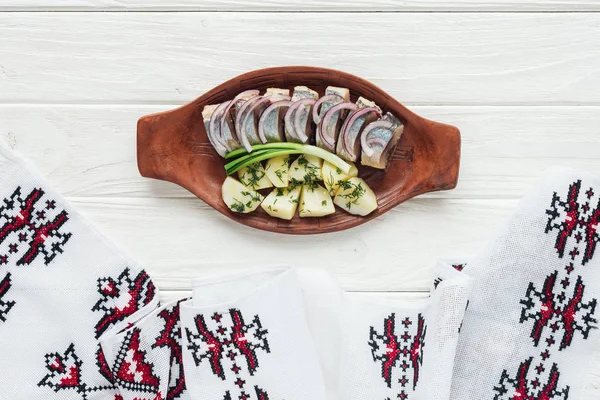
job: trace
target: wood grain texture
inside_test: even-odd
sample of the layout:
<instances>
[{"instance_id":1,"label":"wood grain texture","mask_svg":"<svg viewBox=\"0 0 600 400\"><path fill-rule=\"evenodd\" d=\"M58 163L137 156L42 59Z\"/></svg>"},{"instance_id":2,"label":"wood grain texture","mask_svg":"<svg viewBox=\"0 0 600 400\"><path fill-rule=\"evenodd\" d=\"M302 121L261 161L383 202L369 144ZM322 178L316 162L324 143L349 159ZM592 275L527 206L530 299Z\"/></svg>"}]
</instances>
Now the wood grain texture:
<instances>
[{"instance_id":1,"label":"wood grain texture","mask_svg":"<svg viewBox=\"0 0 600 400\"><path fill-rule=\"evenodd\" d=\"M414 199L368 223L345 231L322 235L296 236L282 235L249 228L225 218L196 199L124 198L71 198L73 204L115 242L144 266L161 290L189 289L189 279L200 276L209 277L227 271L272 265L285 265L325 269L334 274L345 289L359 291L427 291L433 276L432 268L439 257L473 253L481 249L508 217L516 204L517 200L488 200Z\"/></svg>"},{"instance_id":2,"label":"wood grain texture","mask_svg":"<svg viewBox=\"0 0 600 400\"><path fill-rule=\"evenodd\" d=\"M600 5L597 1L587 0L484 0L375 0L370 1L346 0L341 6L339 1L331 0L254 0L250 1L236 0L178 0L173 2L164 0L47 0L4 0L0 6L0 10L9 10L46 11L50 10L91 11L140 11L144 10L161 11L170 11L174 10L187 11L326 11L330 12L369 11L485 11L516 11L520 12L533 11L600 11Z\"/></svg>"},{"instance_id":3,"label":"wood grain texture","mask_svg":"<svg viewBox=\"0 0 600 400\"><path fill-rule=\"evenodd\" d=\"M562 14L558 13L422 13L390 14L368 13L311 13L309 19L302 13L0 13L0 103L182 103L243 72L276 65L314 65L343 70L373 82L404 104L489 105L600 105L600 74L596 66L600 61L600 26L597 13Z\"/></svg>"},{"instance_id":4,"label":"wood grain texture","mask_svg":"<svg viewBox=\"0 0 600 400\"><path fill-rule=\"evenodd\" d=\"M558 164L591 171L600 171L598 129L600 122L600 107L493 107L419 106L410 108L419 115L460 127L462 136L462 156L459 183L455 190L425 194L425 198L464 199L517 199L548 168ZM137 171L135 155L135 132L137 119L143 115L174 107L168 104L153 106L109 106L39 105L0 106L0 139L19 151L38 165L41 171L60 192L73 197L108 198L112 197L193 198L190 193L173 184L142 178Z\"/></svg>"},{"instance_id":5,"label":"wood grain texture","mask_svg":"<svg viewBox=\"0 0 600 400\"><path fill-rule=\"evenodd\" d=\"M378 292L347 292L349 297L357 300L368 301L395 300L406 301L419 300L429 297L429 291L424 291L422 292L388 292L384 293ZM192 296L192 290L162 290L160 293L160 299L162 304Z\"/></svg>"}]
</instances>

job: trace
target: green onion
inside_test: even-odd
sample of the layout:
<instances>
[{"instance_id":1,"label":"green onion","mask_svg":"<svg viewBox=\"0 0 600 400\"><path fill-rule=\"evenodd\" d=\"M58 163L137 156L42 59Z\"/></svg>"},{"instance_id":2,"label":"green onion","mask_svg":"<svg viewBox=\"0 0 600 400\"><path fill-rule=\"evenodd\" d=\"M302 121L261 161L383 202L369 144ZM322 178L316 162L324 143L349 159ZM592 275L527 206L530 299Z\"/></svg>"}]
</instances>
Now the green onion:
<instances>
[{"instance_id":1,"label":"green onion","mask_svg":"<svg viewBox=\"0 0 600 400\"><path fill-rule=\"evenodd\" d=\"M351 167L349 164L336 155L325 150L311 145L283 142L275 143L261 144L252 146L253 151L249 153L243 148L235 150L227 154L224 158L229 159L242 156L224 165L228 176L247 166L264 160L284 155L299 154L313 155L331 163L345 173L348 173Z\"/></svg>"}]
</instances>

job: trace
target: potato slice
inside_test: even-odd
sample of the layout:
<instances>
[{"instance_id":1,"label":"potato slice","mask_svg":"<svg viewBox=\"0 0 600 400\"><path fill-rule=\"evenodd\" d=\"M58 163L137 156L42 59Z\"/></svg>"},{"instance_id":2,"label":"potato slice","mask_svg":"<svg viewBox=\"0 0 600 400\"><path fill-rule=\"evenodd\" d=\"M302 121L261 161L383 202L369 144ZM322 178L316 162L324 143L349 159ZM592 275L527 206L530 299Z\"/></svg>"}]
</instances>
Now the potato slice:
<instances>
[{"instance_id":1,"label":"potato slice","mask_svg":"<svg viewBox=\"0 0 600 400\"><path fill-rule=\"evenodd\" d=\"M291 220L295 213L298 206L301 188L299 185L287 188L275 188L264 200L261 204L261 207L271 216L282 219Z\"/></svg>"},{"instance_id":2,"label":"potato slice","mask_svg":"<svg viewBox=\"0 0 600 400\"><path fill-rule=\"evenodd\" d=\"M235 179L228 176L225 180L222 186L222 196L223 200L229 209L235 212L244 213L248 213L254 211L261 203L263 196L259 193L250 189Z\"/></svg>"},{"instance_id":3,"label":"potato slice","mask_svg":"<svg viewBox=\"0 0 600 400\"><path fill-rule=\"evenodd\" d=\"M260 162L241 168L238 172L238 176L242 184L249 188L254 190L258 190L273 187L271 180L266 175L265 169Z\"/></svg>"},{"instance_id":4,"label":"potato slice","mask_svg":"<svg viewBox=\"0 0 600 400\"><path fill-rule=\"evenodd\" d=\"M357 177L353 177L345 181L341 181L340 185L333 200L335 204L352 214L366 216L378 208L377 200L375 194L367 185L363 179Z\"/></svg>"},{"instance_id":5,"label":"potato slice","mask_svg":"<svg viewBox=\"0 0 600 400\"><path fill-rule=\"evenodd\" d=\"M289 176L291 183L303 183L307 181L313 182L322 180L321 173L321 168L324 161L318 157L310 155L300 155L290 166Z\"/></svg>"},{"instance_id":6,"label":"potato slice","mask_svg":"<svg viewBox=\"0 0 600 400\"><path fill-rule=\"evenodd\" d=\"M345 181L353 177L358 176L358 172L357 168L354 163L346 161L351 165L351 169L347 174L342 172L341 170L332 164L326 161L324 161L322 166L321 173L325 186L329 193L331 197L335 196L338 189L341 181Z\"/></svg>"},{"instance_id":7,"label":"potato slice","mask_svg":"<svg viewBox=\"0 0 600 400\"><path fill-rule=\"evenodd\" d=\"M272 158L268 160L265 169L266 174L269 179L275 187L287 187L289 183L289 164L290 158L286 155Z\"/></svg>"},{"instance_id":8,"label":"potato slice","mask_svg":"<svg viewBox=\"0 0 600 400\"><path fill-rule=\"evenodd\" d=\"M300 199L299 212L299 217L319 217L335 213L335 208L328 190L318 184L314 183L309 185L303 185Z\"/></svg>"}]
</instances>

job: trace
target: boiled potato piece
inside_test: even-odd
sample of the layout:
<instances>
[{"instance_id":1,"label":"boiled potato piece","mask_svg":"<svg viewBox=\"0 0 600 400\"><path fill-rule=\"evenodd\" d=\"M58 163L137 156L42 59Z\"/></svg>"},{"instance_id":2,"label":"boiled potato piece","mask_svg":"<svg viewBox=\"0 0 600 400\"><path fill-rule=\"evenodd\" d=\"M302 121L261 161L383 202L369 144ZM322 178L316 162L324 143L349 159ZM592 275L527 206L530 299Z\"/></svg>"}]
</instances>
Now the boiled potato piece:
<instances>
[{"instance_id":1,"label":"boiled potato piece","mask_svg":"<svg viewBox=\"0 0 600 400\"><path fill-rule=\"evenodd\" d=\"M292 220L298 206L301 189L299 186L295 186L287 188L275 188L264 200L260 206L271 216L287 220Z\"/></svg>"},{"instance_id":2,"label":"boiled potato piece","mask_svg":"<svg viewBox=\"0 0 600 400\"><path fill-rule=\"evenodd\" d=\"M319 217L331 214L335 212L335 207L327 189L315 183L308 185L303 185L300 199L299 212L299 217Z\"/></svg>"},{"instance_id":3,"label":"boiled potato piece","mask_svg":"<svg viewBox=\"0 0 600 400\"><path fill-rule=\"evenodd\" d=\"M260 162L241 168L238 172L238 176L242 184L249 188L254 190L258 190L273 187L271 180L267 176L265 169Z\"/></svg>"},{"instance_id":4,"label":"boiled potato piece","mask_svg":"<svg viewBox=\"0 0 600 400\"><path fill-rule=\"evenodd\" d=\"M261 203L263 196L259 193L250 189L235 179L227 176L222 186L222 198L229 209L235 212L244 213L248 213L254 211Z\"/></svg>"},{"instance_id":5,"label":"boiled potato piece","mask_svg":"<svg viewBox=\"0 0 600 400\"><path fill-rule=\"evenodd\" d=\"M324 161L318 157L310 155L306 155L302 154L291 165L289 175L290 181L294 183L296 182L303 183L307 181L312 182L322 180L321 173L321 168Z\"/></svg>"},{"instance_id":6,"label":"boiled potato piece","mask_svg":"<svg viewBox=\"0 0 600 400\"><path fill-rule=\"evenodd\" d=\"M349 178L358 176L358 170L354 163L350 162L346 162L352 167L348 173L344 173L338 168L332 164L324 160L322 167L321 172L324 183L326 188L329 192L330 196L334 197L339 187L340 181L344 181L349 179Z\"/></svg>"},{"instance_id":7,"label":"boiled potato piece","mask_svg":"<svg viewBox=\"0 0 600 400\"><path fill-rule=\"evenodd\" d=\"M356 177L341 182L334 198L334 203L348 212L352 214L364 216L368 215L373 211L378 208L377 201L375 194L367 185L363 179Z\"/></svg>"},{"instance_id":8,"label":"boiled potato piece","mask_svg":"<svg viewBox=\"0 0 600 400\"><path fill-rule=\"evenodd\" d=\"M289 183L289 164L290 158L286 155L272 158L268 160L265 169L266 174L269 179L275 187L287 187Z\"/></svg>"}]
</instances>

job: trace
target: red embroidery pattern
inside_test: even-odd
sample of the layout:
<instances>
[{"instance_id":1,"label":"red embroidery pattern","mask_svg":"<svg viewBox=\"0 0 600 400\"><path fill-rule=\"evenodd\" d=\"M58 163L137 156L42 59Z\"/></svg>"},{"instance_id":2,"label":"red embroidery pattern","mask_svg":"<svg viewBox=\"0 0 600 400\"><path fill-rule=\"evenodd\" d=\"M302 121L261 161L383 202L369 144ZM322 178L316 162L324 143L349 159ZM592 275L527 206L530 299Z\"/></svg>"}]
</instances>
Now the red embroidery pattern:
<instances>
[{"instance_id":1,"label":"red embroidery pattern","mask_svg":"<svg viewBox=\"0 0 600 400\"><path fill-rule=\"evenodd\" d=\"M3 298L7 295L12 285L11 274L7 273L4 278L0 282L0 322L6 322L8 312L10 311L15 304L15 301L8 300Z\"/></svg>"},{"instance_id":2,"label":"red embroidery pattern","mask_svg":"<svg viewBox=\"0 0 600 400\"><path fill-rule=\"evenodd\" d=\"M72 234L59 231L69 219L68 213L63 210L57 213L55 200L48 200L42 205L40 201L45 194L42 189L33 189L24 199L21 194L21 189L19 185L10 197L4 199L3 204L0 208L0 245L7 241L8 253L0 253L0 266L8 263L12 257L19 257L15 264L18 266L31 264L38 256L42 255L44 264L48 265L58 254L63 252L64 245L68 242Z\"/></svg>"},{"instance_id":3,"label":"red embroidery pattern","mask_svg":"<svg viewBox=\"0 0 600 400\"><path fill-rule=\"evenodd\" d=\"M466 263L462 263L464 264L453 264L452 267L458 271L462 271L466 266Z\"/></svg>"},{"instance_id":4,"label":"red embroidery pattern","mask_svg":"<svg viewBox=\"0 0 600 400\"><path fill-rule=\"evenodd\" d=\"M116 356L115 362L112 371L115 381L119 387L135 392L150 393L155 395L159 394L160 382L159 378L153 373L153 365L146 360L146 352L141 348L140 335L141 331L137 328L133 328L127 334Z\"/></svg>"},{"instance_id":5,"label":"red embroidery pattern","mask_svg":"<svg viewBox=\"0 0 600 400\"><path fill-rule=\"evenodd\" d=\"M371 349L373 360L381 363L381 375L388 388L398 388L397 398L403 400L409 398L410 390L407 390L407 385L412 382L412 392L416 389L419 379L420 371L423 361L423 353L427 328L422 314L418 314L416 327L412 327L414 321L407 317L399 324L404 326L399 330L404 333L398 337L396 323L396 315L392 314L384 320L383 334L378 333L374 327L370 327L369 345ZM412 377L409 376L412 371Z\"/></svg>"},{"instance_id":6,"label":"red embroidery pattern","mask_svg":"<svg viewBox=\"0 0 600 400\"><path fill-rule=\"evenodd\" d=\"M100 311L104 314L95 327L96 338L99 338L106 330L130 316L148 304L154 299L155 293L155 286L146 272L142 270L133 280L130 275L130 269L126 268L119 276L116 280L110 277L98 279L98 291L101 297L91 310L94 311Z\"/></svg>"},{"instance_id":7,"label":"red embroidery pattern","mask_svg":"<svg viewBox=\"0 0 600 400\"><path fill-rule=\"evenodd\" d=\"M115 379L106 360L100 344L98 344L98 349L96 353L96 364L101 375L108 381L114 385Z\"/></svg>"},{"instance_id":8,"label":"red embroidery pattern","mask_svg":"<svg viewBox=\"0 0 600 400\"><path fill-rule=\"evenodd\" d=\"M529 358L519 366L517 376L512 380L505 369L500 380L500 385L493 390L499 392L494 398L495 400L499 399L520 400L567 400L569 393L569 387L558 389L558 383L560 376L558 369L557 364L553 364L545 382L544 383L537 377L528 380L529 373L533 358ZM537 367L537 371L544 369ZM508 391L511 387L511 392Z\"/></svg>"},{"instance_id":9,"label":"red embroidery pattern","mask_svg":"<svg viewBox=\"0 0 600 400\"><path fill-rule=\"evenodd\" d=\"M206 361L210 364L212 373L224 381L230 379L232 383L231 389L224 394L223 400L234 398L244 400L256 399L261 400L268 400L268 393L255 386L249 391L247 387L247 382L255 373L260 366L257 354L258 349L270 354L269 344L267 340L268 331L264 329L257 314L250 324L246 323L240 310L231 308L227 314L216 312L209 318L214 329L210 329L204 315L196 315L195 320L197 334L186 328L186 336L188 340L188 348L191 352L196 366ZM231 397L234 392L236 397Z\"/></svg>"},{"instance_id":10,"label":"red embroidery pattern","mask_svg":"<svg viewBox=\"0 0 600 400\"><path fill-rule=\"evenodd\" d=\"M74 344L71 344L64 353L51 353L45 355L46 368L50 371L37 385L41 387L46 386L52 389L56 392L69 390L73 390L80 396L82 400L86 400L91 393L114 389L112 385L100 386L90 386L83 382L81 371L83 363L76 354L74 348Z\"/></svg>"},{"instance_id":11,"label":"red embroidery pattern","mask_svg":"<svg viewBox=\"0 0 600 400\"><path fill-rule=\"evenodd\" d=\"M600 226L600 199L594 209L592 206L591 200L595 193L592 188L585 192L585 201L579 202L581 186L581 180L575 182L569 187L567 201L562 201L555 191L552 199L551 208L545 212L550 216L546 228L546 233L556 230L558 230L555 246L560 258L564 256L569 240L573 239L576 243L569 255L573 261L580 253L580 248L583 249L581 264L584 265L593 257L597 244L600 240L600 236L598 230Z\"/></svg>"},{"instance_id":12,"label":"red embroidery pattern","mask_svg":"<svg viewBox=\"0 0 600 400\"><path fill-rule=\"evenodd\" d=\"M179 398L186 389L182 355L182 334L179 320L180 312L180 303L187 299L183 299L172 307L164 309L157 315L165 321L164 329L163 330L153 346L153 348L167 347L170 351L170 362L171 366L170 371L170 380L166 397L166 400L173 400Z\"/></svg>"},{"instance_id":13,"label":"red embroidery pattern","mask_svg":"<svg viewBox=\"0 0 600 400\"><path fill-rule=\"evenodd\" d=\"M520 322L523 323L530 319L534 321L531 336L536 347L538 346L546 328L550 329L554 333L547 340L553 343L561 334L559 351L571 345L575 332L580 331L585 340L597 321L593 317L597 302L595 298L584 304L583 300L585 289L581 277L578 277L573 289L573 293L569 296L555 287L558 274L558 270L547 277L541 291L537 291L534 284L530 283L524 300L520 300L523 306Z\"/></svg>"},{"instance_id":14,"label":"red embroidery pattern","mask_svg":"<svg viewBox=\"0 0 600 400\"><path fill-rule=\"evenodd\" d=\"M548 219L545 229L546 234L558 231L554 244L559 260L568 255L564 271L554 271L546 277L541 289L538 290L533 282L529 283L525 297L519 302L523 306L520 319L521 323L532 323L531 337L534 346L543 348L539 356L529 358L520 364L514 380L504 369L498 386L493 389L496 393L495 400L552 400L556 399L567 400L569 396L569 386L559 389L559 366L551 361L554 351L565 351L572 343L578 331L583 340L588 339L590 332L597 326L597 321L594 317L598 300L586 298L586 287L581 276L574 276L574 271L592 260L599 239L598 228L600 221L600 199L593 208L592 198L596 195L591 187L585 193L581 193L582 182L578 180L569 186L565 202L555 191L552 197L550 208L546 212ZM535 378L530 377L532 364L534 368Z\"/></svg>"}]
</instances>

